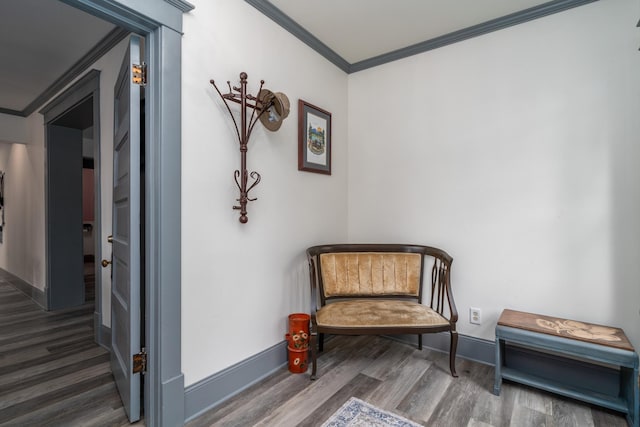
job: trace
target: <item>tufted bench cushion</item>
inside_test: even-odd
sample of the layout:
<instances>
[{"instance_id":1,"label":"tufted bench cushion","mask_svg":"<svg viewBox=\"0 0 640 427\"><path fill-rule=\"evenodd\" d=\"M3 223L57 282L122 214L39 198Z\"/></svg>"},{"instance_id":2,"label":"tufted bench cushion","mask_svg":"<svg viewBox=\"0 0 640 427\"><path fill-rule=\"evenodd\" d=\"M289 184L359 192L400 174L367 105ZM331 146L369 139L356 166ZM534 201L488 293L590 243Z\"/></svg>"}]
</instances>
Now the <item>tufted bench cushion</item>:
<instances>
[{"instance_id":1,"label":"tufted bench cushion","mask_svg":"<svg viewBox=\"0 0 640 427\"><path fill-rule=\"evenodd\" d=\"M419 253L406 253L344 252L342 253L325 253L320 255L321 268L323 273L323 288L325 297L340 296L350 296L365 295L369 296L392 295L403 295L418 296L422 269L422 259Z\"/></svg>"},{"instance_id":2,"label":"tufted bench cushion","mask_svg":"<svg viewBox=\"0 0 640 427\"><path fill-rule=\"evenodd\" d=\"M389 300L355 299L356 300L339 301L326 305L317 311L316 316L318 326L341 328L383 328L400 327L405 328L434 326L438 325L447 326L449 321L429 307L413 301Z\"/></svg>"}]
</instances>

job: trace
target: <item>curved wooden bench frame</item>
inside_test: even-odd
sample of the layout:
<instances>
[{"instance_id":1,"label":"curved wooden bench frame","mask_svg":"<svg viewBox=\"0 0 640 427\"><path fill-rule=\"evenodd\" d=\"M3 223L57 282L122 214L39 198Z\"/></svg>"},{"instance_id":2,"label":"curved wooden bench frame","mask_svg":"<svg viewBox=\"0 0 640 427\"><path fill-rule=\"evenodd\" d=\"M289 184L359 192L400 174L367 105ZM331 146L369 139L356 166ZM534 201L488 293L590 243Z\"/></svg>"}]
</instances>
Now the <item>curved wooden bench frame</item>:
<instances>
[{"instance_id":1,"label":"curved wooden bench frame","mask_svg":"<svg viewBox=\"0 0 640 427\"><path fill-rule=\"evenodd\" d=\"M375 335L416 334L418 338L418 348L422 350L422 333L450 332L450 370L453 377L458 377L455 368L455 360L458 337L456 326L458 315L451 290L450 271L453 258L443 250L428 246L404 244L332 244L309 247L306 252L309 264L311 295L310 345L311 349L312 367L311 379L315 380L317 371L317 352L323 350L324 334L355 335ZM325 293L325 279L322 268L321 258L322 254L340 254L338 253L364 254L389 254L387 255L414 253L420 255L419 287L416 294L407 294L404 290L396 292L387 290L381 294L349 292L345 294L336 293L335 288L330 296ZM355 319L349 327L341 326L319 325L317 321L317 313L328 304L338 301L361 300L370 300L374 301L387 300L395 301L399 300L414 301L423 305L423 283L425 264L425 258L433 260L431 271L431 282L428 290L430 294L424 305L439 314L445 321L435 325L386 325L382 326L358 325Z\"/></svg>"}]
</instances>

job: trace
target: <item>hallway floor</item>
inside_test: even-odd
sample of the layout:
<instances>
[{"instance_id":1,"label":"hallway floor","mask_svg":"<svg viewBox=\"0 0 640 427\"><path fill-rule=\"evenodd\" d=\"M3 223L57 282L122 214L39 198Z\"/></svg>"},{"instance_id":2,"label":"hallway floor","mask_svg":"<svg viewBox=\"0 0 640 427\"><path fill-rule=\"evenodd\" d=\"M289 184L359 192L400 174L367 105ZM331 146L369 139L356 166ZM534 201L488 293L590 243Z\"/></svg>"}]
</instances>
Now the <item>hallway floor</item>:
<instances>
[{"instance_id":1,"label":"hallway floor","mask_svg":"<svg viewBox=\"0 0 640 427\"><path fill-rule=\"evenodd\" d=\"M0 426L124 426L129 424L116 389L109 363L109 352L93 342L93 301L76 308L47 313L29 298L9 284L0 279L0 377Z\"/></svg>"}]
</instances>

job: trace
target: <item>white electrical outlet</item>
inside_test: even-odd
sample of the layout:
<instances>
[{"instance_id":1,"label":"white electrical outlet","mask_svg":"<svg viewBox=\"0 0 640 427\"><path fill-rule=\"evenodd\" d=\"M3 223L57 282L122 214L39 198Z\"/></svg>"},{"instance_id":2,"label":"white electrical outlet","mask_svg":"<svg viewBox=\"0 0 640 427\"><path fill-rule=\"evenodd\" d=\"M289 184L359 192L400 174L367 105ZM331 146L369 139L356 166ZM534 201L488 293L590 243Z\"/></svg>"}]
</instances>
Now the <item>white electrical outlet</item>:
<instances>
[{"instance_id":1,"label":"white electrical outlet","mask_svg":"<svg viewBox=\"0 0 640 427\"><path fill-rule=\"evenodd\" d=\"M470 307L469 312L469 322L472 324L481 325L481 309L479 308Z\"/></svg>"}]
</instances>

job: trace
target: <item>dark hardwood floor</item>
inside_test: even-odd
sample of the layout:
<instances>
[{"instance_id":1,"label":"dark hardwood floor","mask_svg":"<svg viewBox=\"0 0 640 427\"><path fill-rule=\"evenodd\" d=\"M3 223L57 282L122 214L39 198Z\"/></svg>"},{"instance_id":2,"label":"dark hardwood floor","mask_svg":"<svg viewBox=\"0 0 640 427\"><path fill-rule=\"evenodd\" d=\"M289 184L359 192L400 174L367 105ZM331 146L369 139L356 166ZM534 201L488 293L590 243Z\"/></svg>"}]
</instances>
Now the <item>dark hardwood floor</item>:
<instances>
[{"instance_id":1,"label":"dark hardwood floor","mask_svg":"<svg viewBox=\"0 0 640 427\"><path fill-rule=\"evenodd\" d=\"M187 423L188 427L217 426L319 426L348 399L353 396L426 426L459 427L517 426L606 427L627 426L625 418L620 414L505 381L500 398L492 394L494 375L493 367L462 359L457 360L458 379L450 377L448 366L448 355L428 350L419 351L412 346L385 338L373 336L350 337L342 336L327 340L324 353L318 360L319 378L311 383L308 374L291 374L285 367L216 408Z\"/></svg>"},{"instance_id":2,"label":"dark hardwood floor","mask_svg":"<svg viewBox=\"0 0 640 427\"><path fill-rule=\"evenodd\" d=\"M93 302L76 308L47 313L22 293L7 283L0 280L0 426L120 426L129 425L113 380L109 364L109 352L94 343L93 332Z\"/></svg>"}]
</instances>

